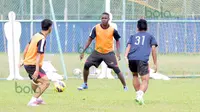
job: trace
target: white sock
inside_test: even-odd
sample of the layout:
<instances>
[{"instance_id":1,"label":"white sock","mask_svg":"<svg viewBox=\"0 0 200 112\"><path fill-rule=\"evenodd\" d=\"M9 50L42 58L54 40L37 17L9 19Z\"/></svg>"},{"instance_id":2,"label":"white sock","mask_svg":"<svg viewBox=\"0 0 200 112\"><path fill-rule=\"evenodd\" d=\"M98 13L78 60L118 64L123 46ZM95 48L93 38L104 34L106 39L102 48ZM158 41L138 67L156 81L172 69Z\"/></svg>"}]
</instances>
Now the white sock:
<instances>
[{"instance_id":1,"label":"white sock","mask_svg":"<svg viewBox=\"0 0 200 112\"><path fill-rule=\"evenodd\" d=\"M39 98L36 99L42 99L41 95Z\"/></svg>"},{"instance_id":2,"label":"white sock","mask_svg":"<svg viewBox=\"0 0 200 112\"><path fill-rule=\"evenodd\" d=\"M35 102L37 99L38 98L32 97L30 101L30 103Z\"/></svg>"},{"instance_id":3,"label":"white sock","mask_svg":"<svg viewBox=\"0 0 200 112\"><path fill-rule=\"evenodd\" d=\"M144 93L144 92L140 90L136 92L137 96L143 97Z\"/></svg>"}]
</instances>

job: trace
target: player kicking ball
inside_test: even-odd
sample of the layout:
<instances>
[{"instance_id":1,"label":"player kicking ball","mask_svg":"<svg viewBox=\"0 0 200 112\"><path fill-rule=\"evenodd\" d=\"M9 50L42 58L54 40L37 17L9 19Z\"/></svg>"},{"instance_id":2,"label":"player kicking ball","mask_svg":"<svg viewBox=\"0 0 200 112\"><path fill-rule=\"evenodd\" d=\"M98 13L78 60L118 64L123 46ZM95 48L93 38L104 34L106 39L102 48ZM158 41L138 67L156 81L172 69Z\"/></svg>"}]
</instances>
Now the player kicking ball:
<instances>
[{"instance_id":1,"label":"player kicking ball","mask_svg":"<svg viewBox=\"0 0 200 112\"><path fill-rule=\"evenodd\" d=\"M94 38L96 41L95 45L95 49L92 53L87 59L85 63L83 72L84 78L84 82L79 88L78 86L78 90L88 89L87 81L88 79L89 72L89 68L94 65L97 69L103 60L106 63L109 68L112 68L117 75L121 82L125 91L127 91L128 88L127 88L125 80L123 75L118 66L113 47L113 36L116 41L117 55L117 56L120 61L119 46L119 41L120 35L119 35L117 30L110 26L108 22L109 22L110 18L108 13L104 12L101 17L101 24L98 24L94 27L93 28L91 33L89 37L85 47L83 51L80 56L81 61L82 60L84 56L84 53L91 43Z\"/></svg>"},{"instance_id":2,"label":"player kicking ball","mask_svg":"<svg viewBox=\"0 0 200 112\"><path fill-rule=\"evenodd\" d=\"M156 41L154 37L150 34L147 31L147 21L143 19L139 19L137 23L137 27L138 33L135 33L137 34L131 36L128 41L127 46L125 53L125 57L128 63L130 71L133 73L133 85L135 89L136 93L136 103L137 101L140 105L144 104L143 96L146 91L148 87L149 79L149 67L148 63L149 59L149 56L152 50L152 56L155 68L154 69L156 73L157 69L157 60L156 47L158 46ZM138 73L141 77L142 82L141 83L139 82Z\"/></svg>"},{"instance_id":3,"label":"player kicking ball","mask_svg":"<svg viewBox=\"0 0 200 112\"><path fill-rule=\"evenodd\" d=\"M49 87L50 83L47 76L46 75L45 71L41 68L43 64L44 56L44 52L46 43L46 39L47 35L51 32L52 28L52 21L48 19L46 19L41 22L42 31L38 33L37 33L32 37L30 42L29 43L26 47L24 51L24 59L23 64L25 69L29 75L29 76L32 81L31 85L34 92L34 94L30 101L29 100L28 106L40 106L37 104L44 104L46 103L42 100L41 96L48 87Z\"/></svg>"}]
</instances>

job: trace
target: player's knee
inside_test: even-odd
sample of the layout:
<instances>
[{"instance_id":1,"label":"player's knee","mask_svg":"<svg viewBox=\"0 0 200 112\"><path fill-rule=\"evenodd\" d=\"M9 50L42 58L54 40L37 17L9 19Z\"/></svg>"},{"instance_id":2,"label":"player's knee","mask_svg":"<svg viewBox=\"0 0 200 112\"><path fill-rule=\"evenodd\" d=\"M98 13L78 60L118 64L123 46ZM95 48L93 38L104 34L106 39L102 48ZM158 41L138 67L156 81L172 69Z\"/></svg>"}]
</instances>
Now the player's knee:
<instances>
[{"instance_id":1,"label":"player's knee","mask_svg":"<svg viewBox=\"0 0 200 112\"><path fill-rule=\"evenodd\" d=\"M141 77L142 81L148 83L149 83L149 75L145 75Z\"/></svg>"},{"instance_id":2,"label":"player's knee","mask_svg":"<svg viewBox=\"0 0 200 112\"><path fill-rule=\"evenodd\" d=\"M131 73L133 74L133 77L138 77L138 73L136 72Z\"/></svg>"},{"instance_id":3,"label":"player's knee","mask_svg":"<svg viewBox=\"0 0 200 112\"><path fill-rule=\"evenodd\" d=\"M90 63L86 62L84 66L85 71L86 70L90 70L88 69L93 65Z\"/></svg>"},{"instance_id":4,"label":"player's knee","mask_svg":"<svg viewBox=\"0 0 200 112\"><path fill-rule=\"evenodd\" d=\"M121 72L119 68L120 67L114 67L113 70L116 74L119 74Z\"/></svg>"},{"instance_id":5,"label":"player's knee","mask_svg":"<svg viewBox=\"0 0 200 112\"><path fill-rule=\"evenodd\" d=\"M50 82L47 78L47 80L43 80L42 84L46 85L45 86L45 87L49 87L50 86Z\"/></svg>"},{"instance_id":6,"label":"player's knee","mask_svg":"<svg viewBox=\"0 0 200 112\"><path fill-rule=\"evenodd\" d=\"M50 86L50 82L49 81L45 81L44 83L47 88Z\"/></svg>"},{"instance_id":7,"label":"player's knee","mask_svg":"<svg viewBox=\"0 0 200 112\"><path fill-rule=\"evenodd\" d=\"M149 80L147 80L147 84L149 84Z\"/></svg>"},{"instance_id":8,"label":"player's knee","mask_svg":"<svg viewBox=\"0 0 200 112\"><path fill-rule=\"evenodd\" d=\"M143 80L142 83L146 85L147 87L149 83L149 80Z\"/></svg>"}]
</instances>

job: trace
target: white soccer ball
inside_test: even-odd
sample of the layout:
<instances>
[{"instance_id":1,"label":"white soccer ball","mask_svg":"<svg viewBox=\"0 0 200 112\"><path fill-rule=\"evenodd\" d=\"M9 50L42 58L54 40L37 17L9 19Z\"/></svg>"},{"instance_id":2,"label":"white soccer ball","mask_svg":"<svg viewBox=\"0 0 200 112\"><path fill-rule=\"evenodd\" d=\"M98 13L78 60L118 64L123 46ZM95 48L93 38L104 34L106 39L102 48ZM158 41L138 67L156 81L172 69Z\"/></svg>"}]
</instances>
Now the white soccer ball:
<instances>
[{"instance_id":1,"label":"white soccer ball","mask_svg":"<svg viewBox=\"0 0 200 112\"><path fill-rule=\"evenodd\" d=\"M73 74L76 75L81 75L82 72L81 69L77 68L73 70Z\"/></svg>"}]
</instances>

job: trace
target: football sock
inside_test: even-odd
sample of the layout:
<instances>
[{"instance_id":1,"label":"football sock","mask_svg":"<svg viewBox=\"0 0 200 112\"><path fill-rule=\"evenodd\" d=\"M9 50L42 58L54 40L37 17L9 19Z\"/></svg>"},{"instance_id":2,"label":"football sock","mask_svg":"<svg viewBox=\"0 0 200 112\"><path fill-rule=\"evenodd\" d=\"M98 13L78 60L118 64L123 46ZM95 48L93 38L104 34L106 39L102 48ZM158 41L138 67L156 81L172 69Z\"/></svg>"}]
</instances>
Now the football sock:
<instances>
[{"instance_id":1,"label":"football sock","mask_svg":"<svg viewBox=\"0 0 200 112\"><path fill-rule=\"evenodd\" d=\"M36 101L37 98L33 97L32 97L30 101L31 103L35 101Z\"/></svg>"},{"instance_id":2,"label":"football sock","mask_svg":"<svg viewBox=\"0 0 200 112\"><path fill-rule=\"evenodd\" d=\"M139 96L143 97L144 93L144 92L140 90L136 92L137 96Z\"/></svg>"},{"instance_id":3,"label":"football sock","mask_svg":"<svg viewBox=\"0 0 200 112\"><path fill-rule=\"evenodd\" d=\"M36 99L42 99L41 95L39 98Z\"/></svg>"}]
</instances>

